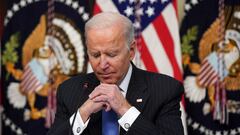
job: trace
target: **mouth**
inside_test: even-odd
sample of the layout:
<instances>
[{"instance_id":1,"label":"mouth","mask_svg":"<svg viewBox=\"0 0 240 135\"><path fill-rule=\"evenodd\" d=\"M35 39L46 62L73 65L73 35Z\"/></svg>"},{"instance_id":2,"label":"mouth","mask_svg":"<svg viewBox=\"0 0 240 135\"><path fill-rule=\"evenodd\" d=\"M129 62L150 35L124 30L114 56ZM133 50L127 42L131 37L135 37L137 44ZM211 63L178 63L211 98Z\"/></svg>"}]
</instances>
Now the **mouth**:
<instances>
[{"instance_id":1,"label":"mouth","mask_svg":"<svg viewBox=\"0 0 240 135\"><path fill-rule=\"evenodd\" d=\"M115 84L116 83L115 78L116 80L115 74L113 72L109 73L99 73L98 71L97 75L99 80L103 83L111 84Z\"/></svg>"},{"instance_id":2,"label":"mouth","mask_svg":"<svg viewBox=\"0 0 240 135\"><path fill-rule=\"evenodd\" d=\"M112 73L98 73L99 77L103 78L104 79L108 79L114 74Z\"/></svg>"},{"instance_id":3,"label":"mouth","mask_svg":"<svg viewBox=\"0 0 240 135\"><path fill-rule=\"evenodd\" d=\"M101 74L99 75L103 78L110 78L111 76L111 74Z\"/></svg>"}]
</instances>

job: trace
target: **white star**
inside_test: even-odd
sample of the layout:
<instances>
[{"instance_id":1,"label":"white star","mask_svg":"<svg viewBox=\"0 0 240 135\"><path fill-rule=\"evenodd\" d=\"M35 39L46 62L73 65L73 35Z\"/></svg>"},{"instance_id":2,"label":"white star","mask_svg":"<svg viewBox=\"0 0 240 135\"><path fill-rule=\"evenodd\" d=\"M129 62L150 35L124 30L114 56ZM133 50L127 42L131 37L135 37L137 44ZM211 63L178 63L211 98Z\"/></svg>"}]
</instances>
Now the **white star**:
<instances>
[{"instance_id":1,"label":"white star","mask_svg":"<svg viewBox=\"0 0 240 135\"><path fill-rule=\"evenodd\" d=\"M83 20L86 21L89 19L89 15L86 13L85 12L82 16Z\"/></svg>"},{"instance_id":2,"label":"white star","mask_svg":"<svg viewBox=\"0 0 240 135\"><path fill-rule=\"evenodd\" d=\"M78 2L73 2L72 6L75 10L76 9L79 7Z\"/></svg>"},{"instance_id":3,"label":"white star","mask_svg":"<svg viewBox=\"0 0 240 135\"><path fill-rule=\"evenodd\" d=\"M143 8L140 8L136 10L136 14L139 15L143 15Z\"/></svg>"},{"instance_id":4,"label":"white star","mask_svg":"<svg viewBox=\"0 0 240 135\"><path fill-rule=\"evenodd\" d=\"M22 131L19 127L16 131L17 134L22 134Z\"/></svg>"},{"instance_id":5,"label":"white star","mask_svg":"<svg viewBox=\"0 0 240 135\"><path fill-rule=\"evenodd\" d=\"M15 12L19 10L19 6L16 4L14 4L13 7L13 9Z\"/></svg>"},{"instance_id":6,"label":"white star","mask_svg":"<svg viewBox=\"0 0 240 135\"><path fill-rule=\"evenodd\" d=\"M149 6L147 10L146 9L146 14L148 14L148 17L152 17L150 16L154 15L154 8L153 8Z\"/></svg>"},{"instance_id":7,"label":"white star","mask_svg":"<svg viewBox=\"0 0 240 135\"><path fill-rule=\"evenodd\" d=\"M191 0L191 3L194 5L198 4L198 0Z\"/></svg>"},{"instance_id":8,"label":"white star","mask_svg":"<svg viewBox=\"0 0 240 135\"><path fill-rule=\"evenodd\" d=\"M205 135L209 135L210 132L207 128L205 131Z\"/></svg>"},{"instance_id":9,"label":"white star","mask_svg":"<svg viewBox=\"0 0 240 135\"><path fill-rule=\"evenodd\" d=\"M14 123L13 125L12 123L11 128L14 132L16 128L15 124Z\"/></svg>"},{"instance_id":10,"label":"white star","mask_svg":"<svg viewBox=\"0 0 240 135\"><path fill-rule=\"evenodd\" d=\"M119 3L125 2L125 0L119 0Z\"/></svg>"},{"instance_id":11,"label":"white star","mask_svg":"<svg viewBox=\"0 0 240 135\"><path fill-rule=\"evenodd\" d=\"M197 129L199 126L199 124L195 122L192 126L194 128L192 129Z\"/></svg>"},{"instance_id":12,"label":"white star","mask_svg":"<svg viewBox=\"0 0 240 135\"><path fill-rule=\"evenodd\" d=\"M58 0L63 3L65 1L63 0Z\"/></svg>"},{"instance_id":13,"label":"white star","mask_svg":"<svg viewBox=\"0 0 240 135\"><path fill-rule=\"evenodd\" d=\"M32 3L32 0L27 0L28 3Z\"/></svg>"},{"instance_id":14,"label":"white star","mask_svg":"<svg viewBox=\"0 0 240 135\"><path fill-rule=\"evenodd\" d=\"M84 7L79 7L79 11L78 9L79 14L82 14L84 11Z\"/></svg>"},{"instance_id":15,"label":"white star","mask_svg":"<svg viewBox=\"0 0 240 135\"><path fill-rule=\"evenodd\" d=\"M202 132L202 134L205 130L205 129L202 125L200 128L200 132Z\"/></svg>"},{"instance_id":16,"label":"white star","mask_svg":"<svg viewBox=\"0 0 240 135\"><path fill-rule=\"evenodd\" d=\"M140 0L141 5L142 4L146 2L146 0Z\"/></svg>"},{"instance_id":17,"label":"white star","mask_svg":"<svg viewBox=\"0 0 240 135\"><path fill-rule=\"evenodd\" d=\"M128 17L132 15L133 15L133 8L128 6L127 7L124 11L124 12Z\"/></svg>"},{"instance_id":18,"label":"white star","mask_svg":"<svg viewBox=\"0 0 240 135\"><path fill-rule=\"evenodd\" d=\"M21 0L20 4L22 7L26 6L26 1L22 0Z\"/></svg>"},{"instance_id":19,"label":"white star","mask_svg":"<svg viewBox=\"0 0 240 135\"><path fill-rule=\"evenodd\" d=\"M232 129L230 134L232 135L236 135L237 134L236 130L233 129L233 131Z\"/></svg>"},{"instance_id":20,"label":"white star","mask_svg":"<svg viewBox=\"0 0 240 135\"><path fill-rule=\"evenodd\" d=\"M133 25L136 29L139 29L141 26L139 21L135 21Z\"/></svg>"},{"instance_id":21,"label":"white star","mask_svg":"<svg viewBox=\"0 0 240 135\"><path fill-rule=\"evenodd\" d=\"M135 3L135 0L129 0L130 4Z\"/></svg>"},{"instance_id":22,"label":"white star","mask_svg":"<svg viewBox=\"0 0 240 135\"><path fill-rule=\"evenodd\" d=\"M162 3L168 2L168 0L161 0Z\"/></svg>"},{"instance_id":23,"label":"white star","mask_svg":"<svg viewBox=\"0 0 240 135\"><path fill-rule=\"evenodd\" d=\"M221 135L221 131L216 131L216 135Z\"/></svg>"},{"instance_id":24,"label":"white star","mask_svg":"<svg viewBox=\"0 0 240 135\"><path fill-rule=\"evenodd\" d=\"M188 11L191 9L191 5L189 4L185 4L185 10Z\"/></svg>"},{"instance_id":25,"label":"white star","mask_svg":"<svg viewBox=\"0 0 240 135\"><path fill-rule=\"evenodd\" d=\"M67 0L66 3L67 5L71 5L72 1L73 0Z\"/></svg>"},{"instance_id":26,"label":"white star","mask_svg":"<svg viewBox=\"0 0 240 135\"><path fill-rule=\"evenodd\" d=\"M151 5L152 4L156 2L156 0L150 0Z\"/></svg>"},{"instance_id":27,"label":"white star","mask_svg":"<svg viewBox=\"0 0 240 135\"><path fill-rule=\"evenodd\" d=\"M238 19L240 19L240 12L236 12L238 11L234 12L234 15L233 16Z\"/></svg>"},{"instance_id":28,"label":"white star","mask_svg":"<svg viewBox=\"0 0 240 135\"><path fill-rule=\"evenodd\" d=\"M224 135L228 135L228 131L224 131L223 133Z\"/></svg>"},{"instance_id":29,"label":"white star","mask_svg":"<svg viewBox=\"0 0 240 135\"><path fill-rule=\"evenodd\" d=\"M5 121L5 125L8 125L6 126L10 125L11 122L10 119L6 119Z\"/></svg>"},{"instance_id":30,"label":"white star","mask_svg":"<svg viewBox=\"0 0 240 135\"><path fill-rule=\"evenodd\" d=\"M8 18L11 18L13 16L13 12L10 10L8 10L7 15Z\"/></svg>"}]
</instances>

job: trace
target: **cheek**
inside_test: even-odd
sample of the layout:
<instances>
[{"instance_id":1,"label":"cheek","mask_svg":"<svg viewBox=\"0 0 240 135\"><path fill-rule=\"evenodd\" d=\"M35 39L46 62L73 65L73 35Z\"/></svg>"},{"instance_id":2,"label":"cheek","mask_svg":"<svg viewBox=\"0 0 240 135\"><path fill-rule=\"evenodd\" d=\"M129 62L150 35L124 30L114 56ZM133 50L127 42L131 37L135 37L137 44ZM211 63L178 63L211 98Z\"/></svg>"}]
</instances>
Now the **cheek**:
<instances>
[{"instance_id":1,"label":"cheek","mask_svg":"<svg viewBox=\"0 0 240 135\"><path fill-rule=\"evenodd\" d=\"M96 69L98 64L97 63L97 62L89 59L89 62L93 70L95 70Z\"/></svg>"}]
</instances>

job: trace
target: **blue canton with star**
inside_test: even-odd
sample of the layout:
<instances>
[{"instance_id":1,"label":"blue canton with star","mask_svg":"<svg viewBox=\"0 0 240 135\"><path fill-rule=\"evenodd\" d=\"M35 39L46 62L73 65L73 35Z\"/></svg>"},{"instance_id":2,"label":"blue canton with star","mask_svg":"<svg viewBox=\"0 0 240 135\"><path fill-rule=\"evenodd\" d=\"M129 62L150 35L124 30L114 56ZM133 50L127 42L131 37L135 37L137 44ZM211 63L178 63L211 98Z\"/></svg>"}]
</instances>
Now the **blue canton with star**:
<instances>
[{"instance_id":1,"label":"blue canton with star","mask_svg":"<svg viewBox=\"0 0 240 135\"><path fill-rule=\"evenodd\" d=\"M115 5L118 9L121 14L123 14L129 18L133 23L135 28L138 29L144 30L155 18L160 15L164 8L170 3L171 3L171 0L139 0L139 3L136 2L136 0L113 0L113 1ZM136 18L139 17L139 19Z\"/></svg>"}]
</instances>

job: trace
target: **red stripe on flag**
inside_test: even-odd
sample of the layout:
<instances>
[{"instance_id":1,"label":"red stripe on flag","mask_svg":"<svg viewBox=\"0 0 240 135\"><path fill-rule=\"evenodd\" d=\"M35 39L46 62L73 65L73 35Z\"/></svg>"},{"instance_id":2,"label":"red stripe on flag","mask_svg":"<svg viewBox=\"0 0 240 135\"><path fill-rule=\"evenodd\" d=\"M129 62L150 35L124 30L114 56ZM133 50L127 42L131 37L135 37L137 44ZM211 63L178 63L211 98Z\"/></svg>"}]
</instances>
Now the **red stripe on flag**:
<instances>
[{"instance_id":1,"label":"red stripe on flag","mask_svg":"<svg viewBox=\"0 0 240 135\"><path fill-rule=\"evenodd\" d=\"M201 79L206 78L206 74L209 72L211 71L209 70L213 70L209 64L210 63L207 63L203 66L205 67L200 69L203 69L200 71L203 71L199 73L199 77L197 77ZM208 66L205 66L206 65Z\"/></svg>"},{"instance_id":2,"label":"red stripe on flag","mask_svg":"<svg viewBox=\"0 0 240 135\"><path fill-rule=\"evenodd\" d=\"M215 70L211 70L207 73L206 77L199 81L201 82L200 85L205 86L205 87L209 85L212 79L214 79L214 78L217 74L213 71Z\"/></svg>"},{"instance_id":3,"label":"red stripe on flag","mask_svg":"<svg viewBox=\"0 0 240 135\"><path fill-rule=\"evenodd\" d=\"M177 6L178 4L178 0L173 0L172 3L173 3L173 7L174 7L177 18L178 18L178 6Z\"/></svg>"},{"instance_id":4,"label":"red stripe on flag","mask_svg":"<svg viewBox=\"0 0 240 135\"><path fill-rule=\"evenodd\" d=\"M215 83L215 80L217 80L218 76L216 72L213 72L212 74L207 81L205 85L205 87L206 87Z\"/></svg>"},{"instance_id":5,"label":"red stripe on flag","mask_svg":"<svg viewBox=\"0 0 240 135\"><path fill-rule=\"evenodd\" d=\"M139 51L141 55L141 58L145 66L148 71L157 72L159 72L156 66L150 53L144 40L142 36L139 36L140 40L139 38L140 42L141 40L140 45L141 46L139 50Z\"/></svg>"},{"instance_id":6,"label":"red stripe on flag","mask_svg":"<svg viewBox=\"0 0 240 135\"><path fill-rule=\"evenodd\" d=\"M32 87L36 86L34 85L38 83L38 79L37 81L36 79L33 75L31 81L28 82L28 84L26 84L26 90L28 91L32 89Z\"/></svg>"},{"instance_id":7,"label":"red stripe on flag","mask_svg":"<svg viewBox=\"0 0 240 135\"><path fill-rule=\"evenodd\" d=\"M95 4L94 7L93 14L97 14L101 12L102 12L99 6L97 5L99 4Z\"/></svg>"},{"instance_id":8,"label":"red stripe on flag","mask_svg":"<svg viewBox=\"0 0 240 135\"><path fill-rule=\"evenodd\" d=\"M29 73L31 70L29 65L27 65L25 69L24 67L24 71L22 76L21 79L25 78Z\"/></svg>"},{"instance_id":9,"label":"red stripe on flag","mask_svg":"<svg viewBox=\"0 0 240 135\"><path fill-rule=\"evenodd\" d=\"M156 18L157 19L153 21L153 25L156 29L156 31L162 43L166 53L171 63L173 69L174 77L175 78L180 81L182 81L182 74L180 70L179 65L177 63L176 57L174 51L174 45L173 38L172 38L164 19L162 15L160 15Z\"/></svg>"},{"instance_id":10,"label":"red stripe on flag","mask_svg":"<svg viewBox=\"0 0 240 135\"><path fill-rule=\"evenodd\" d=\"M204 60L202 64L201 63L200 73L204 72L205 68L209 66L209 64L207 60Z\"/></svg>"},{"instance_id":11,"label":"red stripe on flag","mask_svg":"<svg viewBox=\"0 0 240 135\"><path fill-rule=\"evenodd\" d=\"M26 90L26 86L30 84L28 83L31 83L32 79L34 79L34 76L32 72L30 72L25 76L27 77L23 78L20 84L20 88L25 88Z\"/></svg>"}]
</instances>

